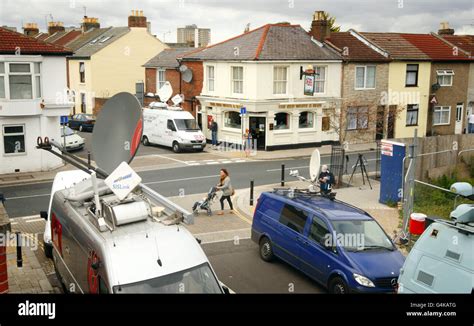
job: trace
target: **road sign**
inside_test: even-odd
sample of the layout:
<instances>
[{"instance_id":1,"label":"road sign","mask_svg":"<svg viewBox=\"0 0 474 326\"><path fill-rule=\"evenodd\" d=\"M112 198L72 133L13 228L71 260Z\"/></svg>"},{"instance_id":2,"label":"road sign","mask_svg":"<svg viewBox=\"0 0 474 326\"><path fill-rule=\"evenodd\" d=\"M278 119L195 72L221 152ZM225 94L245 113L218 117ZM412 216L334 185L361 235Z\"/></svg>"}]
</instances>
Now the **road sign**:
<instances>
[{"instance_id":1,"label":"road sign","mask_svg":"<svg viewBox=\"0 0 474 326\"><path fill-rule=\"evenodd\" d=\"M243 115L247 113L246 108L247 107L243 107L241 108L240 109L240 114Z\"/></svg>"},{"instance_id":2,"label":"road sign","mask_svg":"<svg viewBox=\"0 0 474 326\"><path fill-rule=\"evenodd\" d=\"M60 116L60 122L61 124L65 124L68 123L68 118L70 117L66 116Z\"/></svg>"}]
</instances>

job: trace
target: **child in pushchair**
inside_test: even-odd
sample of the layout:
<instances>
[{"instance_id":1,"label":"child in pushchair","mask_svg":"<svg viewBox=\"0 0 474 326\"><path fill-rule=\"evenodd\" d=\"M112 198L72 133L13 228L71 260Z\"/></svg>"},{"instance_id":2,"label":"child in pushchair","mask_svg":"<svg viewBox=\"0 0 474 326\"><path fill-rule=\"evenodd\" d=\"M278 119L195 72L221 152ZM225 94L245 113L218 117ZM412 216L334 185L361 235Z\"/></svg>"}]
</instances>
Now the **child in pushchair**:
<instances>
[{"instance_id":1,"label":"child in pushchair","mask_svg":"<svg viewBox=\"0 0 474 326\"><path fill-rule=\"evenodd\" d=\"M211 187L206 197L199 201L195 202L192 209L195 216L199 214L199 210L203 210L207 211L207 215L210 216L212 215L211 205L217 195L216 193L218 189L214 186L215 187Z\"/></svg>"}]
</instances>

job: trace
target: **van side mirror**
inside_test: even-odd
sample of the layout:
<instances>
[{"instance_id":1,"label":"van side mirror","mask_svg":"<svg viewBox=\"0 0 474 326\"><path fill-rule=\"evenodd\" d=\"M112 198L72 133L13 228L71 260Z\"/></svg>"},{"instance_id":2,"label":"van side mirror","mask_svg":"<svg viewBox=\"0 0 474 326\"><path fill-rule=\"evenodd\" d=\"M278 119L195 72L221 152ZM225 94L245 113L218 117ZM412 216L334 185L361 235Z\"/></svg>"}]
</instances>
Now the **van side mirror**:
<instances>
[{"instance_id":1,"label":"van side mirror","mask_svg":"<svg viewBox=\"0 0 474 326\"><path fill-rule=\"evenodd\" d=\"M48 218L48 213L45 211L40 211L40 217L45 220L49 219Z\"/></svg>"}]
</instances>

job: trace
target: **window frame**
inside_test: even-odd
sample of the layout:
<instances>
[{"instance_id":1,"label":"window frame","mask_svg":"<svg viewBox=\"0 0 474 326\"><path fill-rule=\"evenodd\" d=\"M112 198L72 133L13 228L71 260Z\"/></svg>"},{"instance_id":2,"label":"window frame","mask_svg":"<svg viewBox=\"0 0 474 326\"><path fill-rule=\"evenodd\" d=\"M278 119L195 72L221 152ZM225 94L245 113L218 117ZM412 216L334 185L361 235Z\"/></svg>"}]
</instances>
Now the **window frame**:
<instances>
[{"instance_id":1,"label":"window frame","mask_svg":"<svg viewBox=\"0 0 474 326\"><path fill-rule=\"evenodd\" d=\"M316 115L314 111L303 111L299 113L298 129L308 130L312 130L315 129L315 117ZM301 124L301 117L304 113L311 114L311 126L306 127L302 127ZM309 119L306 120L309 121Z\"/></svg>"},{"instance_id":2,"label":"window frame","mask_svg":"<svg viewBox=\"0 0 474 326\"><path fill-rule=\"evenodd\" d=\"M359 65L355 67L354 74L354 89L357 90L368 90L375 89L376 87L376 65ZM374 74L374 78L373 87L367 87L368 74L367 73L369 67L373 67L375 72ZM358 88L357 83L357 69L359 69L362 68L364 73L363 76L363 86Z\"/></svg>"},{"instance_id":3,"label":"window frame","mask_svg":"<svg viewBox=\"0 0 474 326\"><path fill-rule=\"evenodd\" d=\"M453 81L454 77L455 74L453 69L440 69L436 71L437 77L436 76L436 81L440 86L441 87L450 87L453 85ZM440 83L440 76L443 81L446 77L450 77L450 83L448 84Z\"/></svg>"},{"instance_id":4,"label":"window frame","mask_svg":"<svg viewBox=\"0 0 474 326\"><path fill-rule=\"evenodd\" d=\"M15 156L20 156L27 155L26 140L26 125L24 124L3 124L2 126L3 152L3 156L8 156L6 157ZM9 137L7 136L23 136L24 150L23 152L15 153L6 153L5 148L5 137ZM5 127L20 127L21 125L23 132L21 133L5 133Z\"/></svg>"},{"instance_id":5,"label":"window frame","mask_svg":"<svg viewBox=\"0 0 474 326\"><path fill-rule=\"evenodd\" d=\"M157 68L156 71L156 91L157 93L162 86L166 83L166 69L161 68ZM164 79L163 81L160 77L161 72L163 75Z\"/></svg>"},{"instance_id":6,"label":"window frame","mask_svg":"<svg viewBox=\"0 0 474 326\"><path fill-rule=\"evenodd\" d=\"M418 126L419 118L419 113L420 107L419 109L419 104L407 104L406 121L406 127ZM408 113L409 111L412 112L416 111L417 112L416 117L416 123L412 124L408 124ZM416 109L414 108L416 105ZM412 106L411 108L409 107Z\"/></svg>"},{"instance_id":7,"label":"window frame","mask_svg":"<svg viewBox=\"0 0 474 326\"><path fill-rule=\"evenodd\" d=\"M356 107L347 107L346 118L346 131L366 130L369 129L369 108L364 106L360 106ZM349 128L349 123L350 119L348 118L350 114L355 115L348 112L352 110L356 110L355 114L356 124L355 128ZM362 116L366 116L366 122L365 127L361 127L361 117L364 117ZM367 112L360 112L361 110L365 110Z\"/></svg>"},{"instance_id":8,"label":"window frame","mask_svg":"<svg viewBox=\"0 0 474 326\"><path fill-rule=\"evenodd\" d=\"M0 71L0 78L3 78L3 96L4 97L0 96L0 99L6 99L7 97L7 90L6 92L7 80L6 63L2 61L1 63L0 61L0 65L3 65L3 72Z\"/></svg>"},{"instance_id":9,"label":"window frame","mask_svg":"<svg viewBox=\"0 0 474 326\"><path fill-rule=\"evenodd\" d=\"M231 66L231 90L232 94L238 95L242 95L244 92L244 67L242 66ZM241 71L242 73L241 79L235 79L234 71L236 71L233 69L237 69ZM240 83L241 85L241 92L236 92L236 88L235 87L236 83Z\"/></svg>"},{"instance_id":10,"label":"window frame","mask_svg":"<svg viewBox=\"0 0 474 326\"><path fill-rule=\"evenodd\" d=\"M233 130L241 130L242 128L242 117L239 112L235 111L225 111L224 114L224 128L227 128ZM237 114L240 118L240 125L237 127L231 125L226 121L231 118L228 116L231 114Z\"/></svg>"},{"instance_id":11,"label":"window frame","mask_svg":"<svg viewBox=\"0 0 474 326\"><path fill-rule=\"evenodd\" d=\"M287 95L288 93L288 86L289 66L285 65L274 65L273 68L273 95ZM284 75L285 79L280 80L276 80L276 70L278 69L285 69L285 71ZM284 92L277 92L277 83L283 83L284 85Z\"/></svg>"},{"instance_id":12,"label":"window frame","mask_svg":"<svg viewBox=\"0 0 474 326\"><path fill-rule=\"evenodd\" d=\"M314 243L324 248L325 248L324 243L320 241L318 241L313 237L312 236L312 228L315 223L316 220L321 222L325 227L327 231L326 235L329 234L332 236L331 230L328 225L323 219L316 215L312 215L310 224L308 230L308 234L307 238ZM333 242L334 244L334 240L333 238ZM335 246L330 246L333 247Z\"/></svg>"},{"instance_id":13,"label":"window frame","mask_svg":"<svg viewBox=\"0 0 474 326\"><path fill-rule=\"evenodd\" d=\"M418 87L419 73L419 64L407 64L406 66L405 87ZM408 78L409 72L411 73L415 73L415 80L414 84L408 84ZM416 67L416 71L410 70L410 71L408 70L410 66L412 67Z\"/></svg>"},{"instance_id":14,"label":"window frame","mask_svg":"<svg viewBox=\"0 0 474 326\"><path fill-rule=\"evenodd\" d=\"M85 74L85 63L84 61L80 61L79 64L79 82L80 84L84 84L86 83ZM83 69L80 68L82 67Z\"/></svg>"},{"instance_id":15,"label":"window frame","mask_svg":"<svg viewBox=\"0 0 474 326\"><path fill-rule=\"evenodd\" d=\"M291 130L291 117L290 113L281 111L282 112L277 112L275 113L274 122L274 126L273 131L279 132L279 131L283 132L287 132ZM276 117L280 114L285 114L287 118L286 121L287 128L277 128Z\"/></svg>"},{"instance_id":16,"label":"window frame","mask_svg":"<svg viewBox=\"0 0 474 326\"><path fill-rule=\"evenodd\" d=\"M450 125L451 123L451 106L448 106L438 105L433 107L433 115L432 124L433 126L437 126ZM437 111L437 109L441 109L439 110L440 114L440 121L439 123L435 123L435 114ZM443 113L444 113L447 112L448 114L448 118L446 123L441 122L441 118Z\"/></svg>"},{"instance_id":17,"label":"window frame","mask_svg":"<svg viewBox=\"0 0 474 326\"><path fill-rule=\"evenodd\" d=\"M206 66L207 82L207 91L210 92L215 92L215 66L213 65L208 65ZM212 78L211 75L211 69L212 71ZM211 87L212 84L212 89Z\"/></svg>"},{"instance_id":18,"label":"window frame","mask_svg":"<svg viewBox=\"0 0 474 326\"><path fill-rule=\"evenodd\" d=\"M281 208L280 215L278 218L278 223L299 234L304 235L305 229L308 219L312 218L312 217L311 213L303 208L294 205L289 203L284 203L282 207ZM284 215L285 211L285 209L289 209L289 210L296 214L293 215L298 215L297 213L300 212L304 213L305 217L305 219L302 225L294 223L299 223L295 220L290 220L291 217ZM295 226L296 228L300 228L300 230L295 230L294 228L290 227L288 222L292 222L291 224ZM286 223L282 223L282 217L284 218Z\"/></svg>"},{"instance_id":19,"label":"window frame","mask_svg":"<svg viewBox=\"0 0 474 326\"><path fill-rule=\"evenodd\" d=\"M327 74L328 66L326 65L316 65L318 66L314 66L314 70L315 74L314 79L314 90L313 95L316 94L326 94L327 82ZM316 85L321 82L322 82L323 87L323 91L322 92L318 92L317 90L317 86ZM324 70L324 77L323 75L321 79L321 75L318 76L316 73L317 70L323 68Z\"/></svg>"}]
</instances>

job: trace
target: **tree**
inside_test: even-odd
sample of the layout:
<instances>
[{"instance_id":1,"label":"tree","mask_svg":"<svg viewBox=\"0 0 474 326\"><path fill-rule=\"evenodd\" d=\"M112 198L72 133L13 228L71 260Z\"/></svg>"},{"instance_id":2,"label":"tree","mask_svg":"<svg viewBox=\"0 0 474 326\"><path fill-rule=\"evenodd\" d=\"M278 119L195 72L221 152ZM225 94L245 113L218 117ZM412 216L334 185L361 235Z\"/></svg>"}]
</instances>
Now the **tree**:
<instances>
[{"instance_id":1,"label":"tree","mask_svg":"<svg viewBox=\"0 0 474 326\"><path fill-rule=\"evenodd\" d=\"M331 16L328 12L323 11L322 16L323 14L323 18L327 21L331 32L340 32L340 30L341 26L335 26L336 18Z\"/></svg>"}]
</instances>

